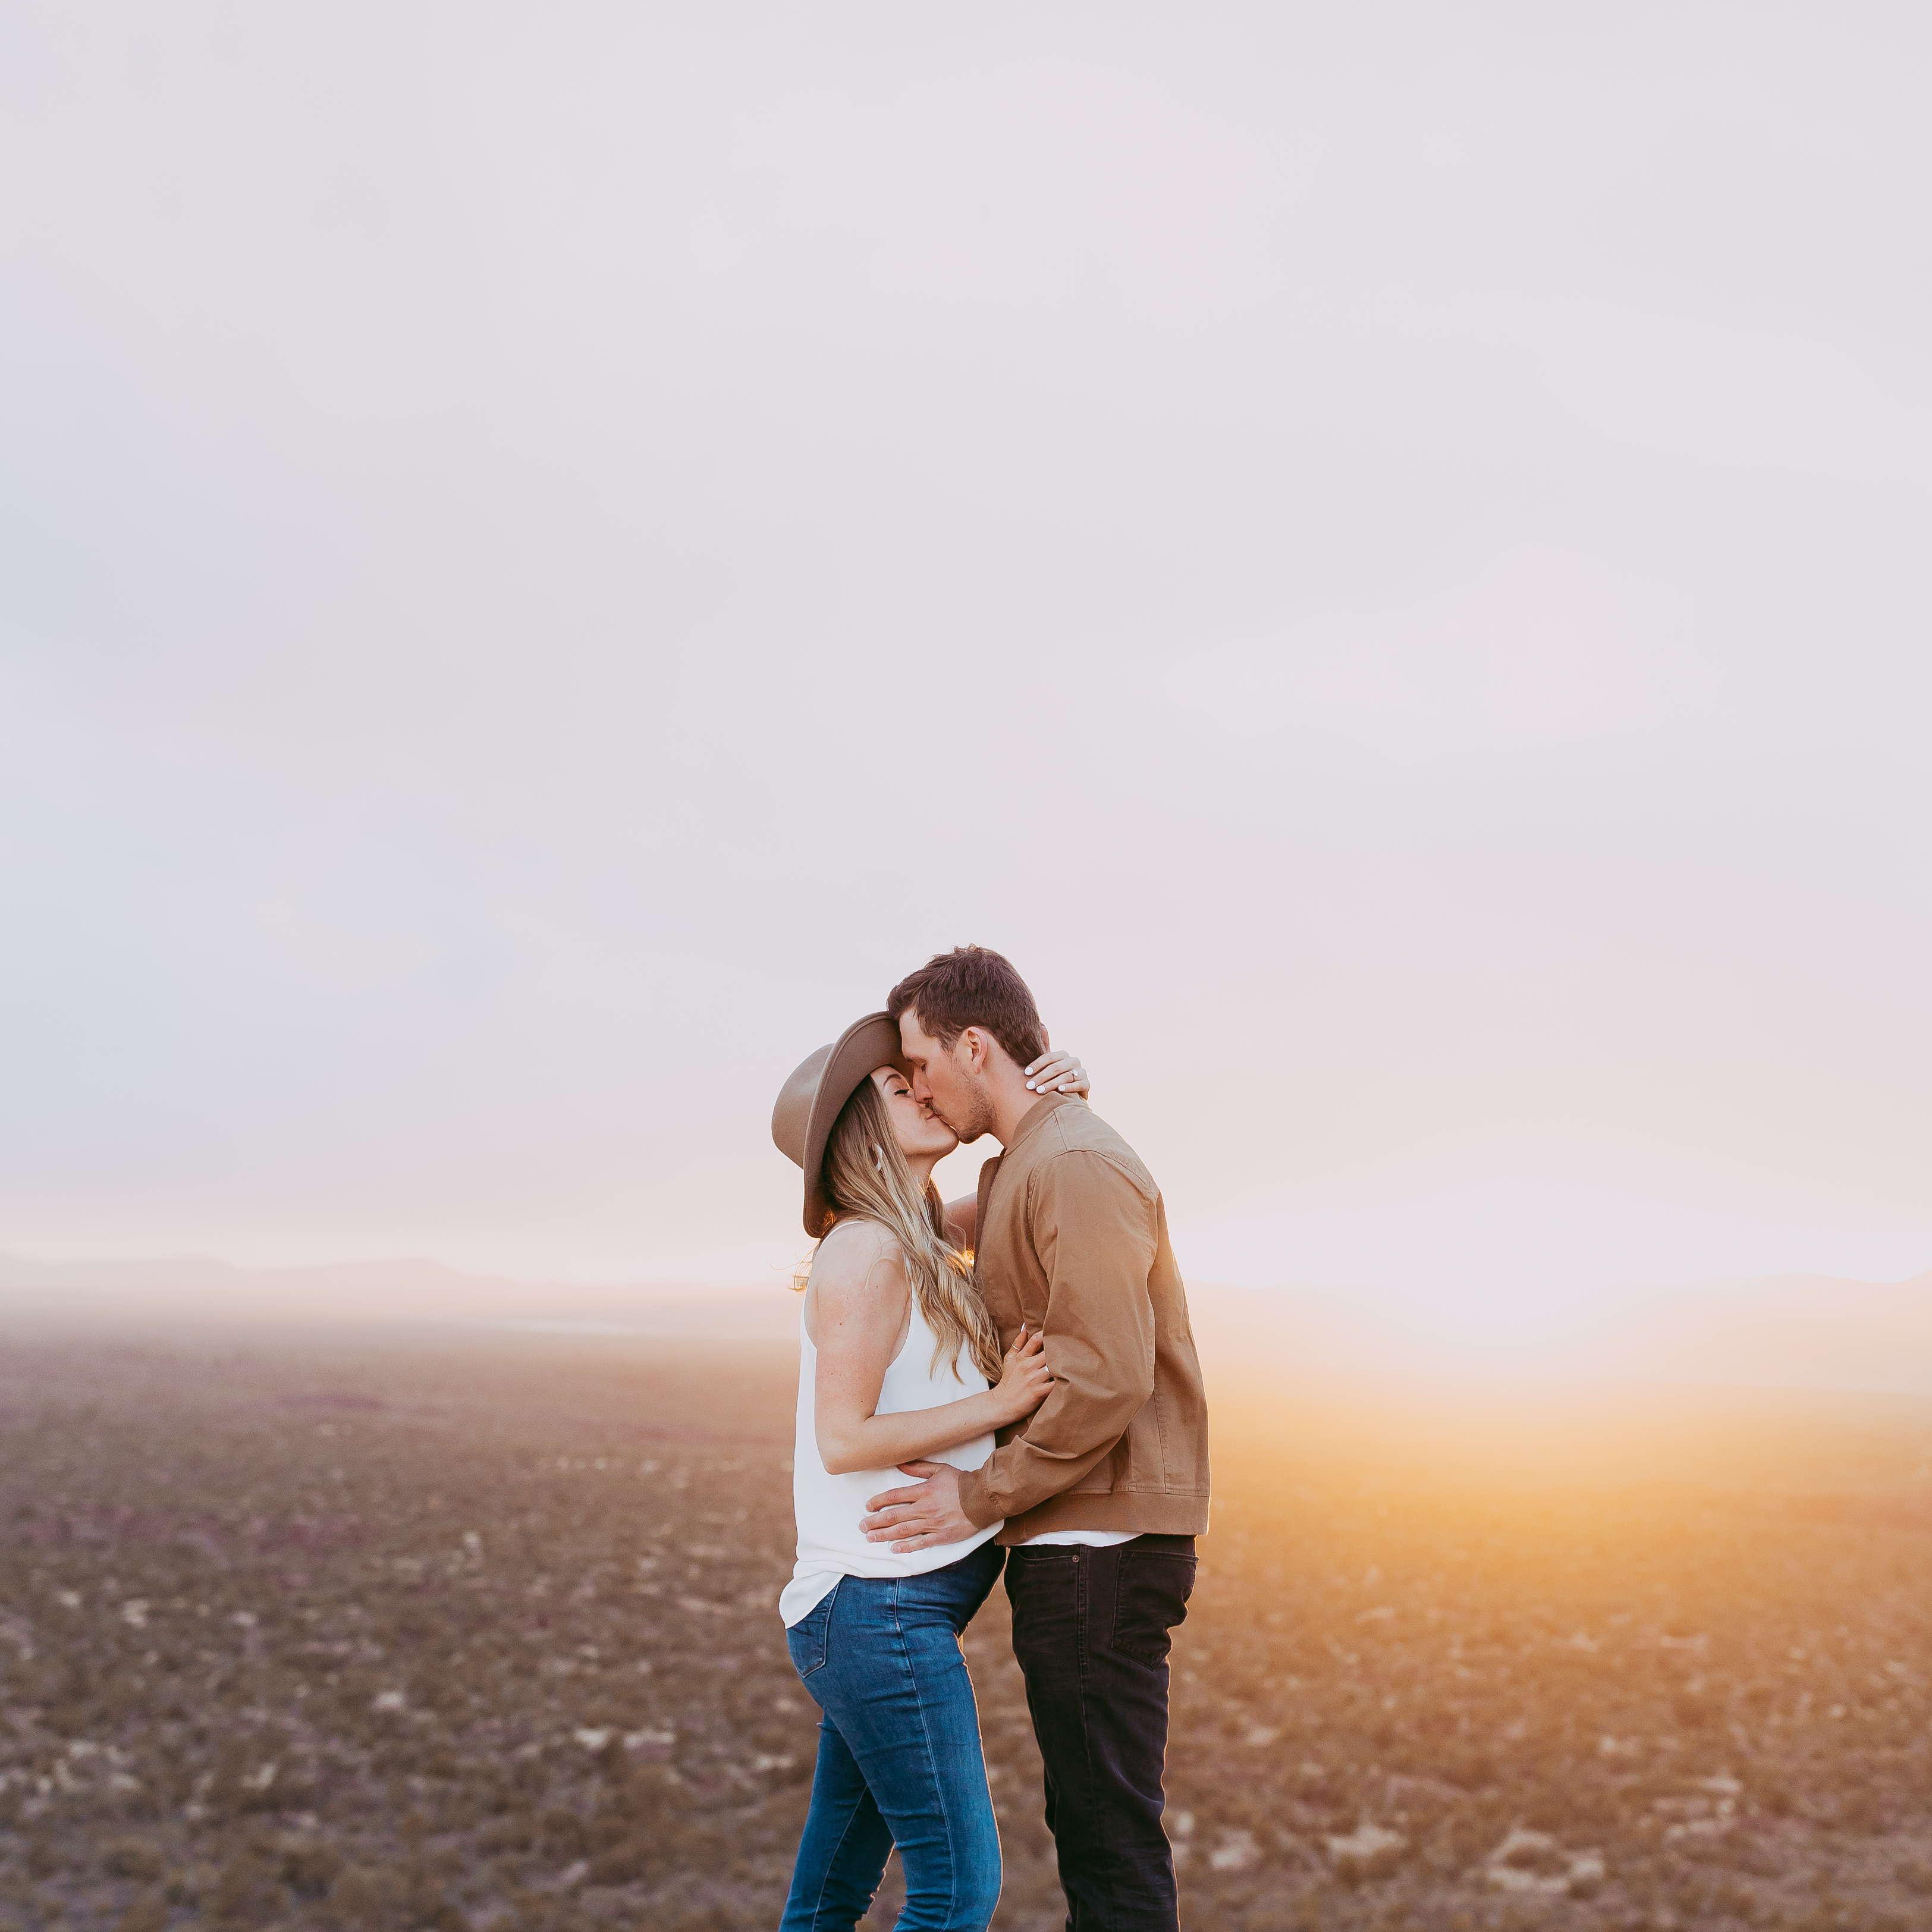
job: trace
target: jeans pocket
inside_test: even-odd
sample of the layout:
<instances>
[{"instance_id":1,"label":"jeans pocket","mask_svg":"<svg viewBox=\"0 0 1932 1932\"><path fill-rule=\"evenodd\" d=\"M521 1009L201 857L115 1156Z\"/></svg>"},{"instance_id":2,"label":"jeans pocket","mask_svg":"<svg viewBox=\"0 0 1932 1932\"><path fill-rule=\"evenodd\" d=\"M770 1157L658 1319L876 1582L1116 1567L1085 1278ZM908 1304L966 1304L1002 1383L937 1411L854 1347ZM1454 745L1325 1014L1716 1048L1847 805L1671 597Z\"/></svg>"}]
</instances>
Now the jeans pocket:
<instances>
[{"instance_id":1,"label":"jeans pocket","mask_svg":"<svg viewBox=\"0 0 1932 1932\"><path fill-rule=\"evenodd\" d=\"M1129 1546L1121 1550L1110 1646L1122 1656L1153 1666L1164 1664L1170 1651L1172 1631L1184 1620L1196 1576L1197 1558L1180 1552L1138 1550Z\"/></svg>"},{"instance_id":2,"label":"jeans pocket","mask_svg":"<svg viewBox=\"0 0 1932 1932\"><path fill-rule=\"evenodd\" d=\"M802 1681L808 1678L824 1665L828 1656L830 1625L834 1603L844 1580L841 1579L819 1603L797 1623L787 1628L787 1646L795 1669Z\"/></svg>"},{"instance_id":3,"label":"jeans pocket","mask_svg":"<svg viewBox=\"0 0 1932 1932\"><path fill-rule=\"evenodd\" d=\"M1012 1612L1012 1646L1024 1670L1058 1670L1060 1658L1077 1658L1082 1642L1086 1568L1078 1558L1092 1553L1063 1546L1016 1547L1007 1552L1006 1589Z\"/></svg>"}]
</instances>

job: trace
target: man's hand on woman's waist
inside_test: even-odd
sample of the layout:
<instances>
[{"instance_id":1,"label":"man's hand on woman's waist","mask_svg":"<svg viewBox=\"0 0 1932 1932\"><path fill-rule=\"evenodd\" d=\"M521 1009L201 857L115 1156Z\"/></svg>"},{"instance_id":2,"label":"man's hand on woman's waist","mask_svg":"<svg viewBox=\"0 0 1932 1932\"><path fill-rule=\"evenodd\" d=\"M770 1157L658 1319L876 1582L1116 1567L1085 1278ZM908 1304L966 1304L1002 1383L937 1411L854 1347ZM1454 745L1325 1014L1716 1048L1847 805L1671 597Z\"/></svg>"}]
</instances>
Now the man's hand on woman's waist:
<instances>
[{"instance_id":1,"label":"man's hand on woman's waist","mask_svg":"<svg viewBox=\"0 0 1932 1932\"><path fill-rule=\"evenodd\" d=\"M964 1514L959 1504L959 1470L949 1465L917 1461L899 1466L903 1473L922 1478L916 1485L887 1491L870 1498L860 1526L871 1542L890 1544L896 1554L962 1540L976 1534L976 1526Z\"/></svg>"}]
</instances>

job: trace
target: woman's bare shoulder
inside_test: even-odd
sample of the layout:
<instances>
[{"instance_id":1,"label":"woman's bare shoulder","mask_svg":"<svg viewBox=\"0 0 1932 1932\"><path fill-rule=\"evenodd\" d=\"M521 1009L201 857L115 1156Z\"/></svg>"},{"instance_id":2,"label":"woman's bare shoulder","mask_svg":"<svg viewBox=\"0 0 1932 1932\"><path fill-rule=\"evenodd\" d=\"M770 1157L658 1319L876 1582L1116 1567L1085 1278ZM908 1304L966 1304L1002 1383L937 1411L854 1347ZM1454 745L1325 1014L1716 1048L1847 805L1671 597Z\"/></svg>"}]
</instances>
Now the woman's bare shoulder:
<instances>
[{"instance_id":1,"label":"woman's bare shoulder","mask_svg":"<svg viewBox=\"0 0 1932 1932\"><path fill-rule=\"evenodd\" d=\"M854 1292L872 1285L904 1281L903 1257L899 1243L890 1230L875 1222L851 1218L838 1222L823 1238L812 1258L810 1276L812 1285L823 1291Z\"/></svg>"}]
</instances>

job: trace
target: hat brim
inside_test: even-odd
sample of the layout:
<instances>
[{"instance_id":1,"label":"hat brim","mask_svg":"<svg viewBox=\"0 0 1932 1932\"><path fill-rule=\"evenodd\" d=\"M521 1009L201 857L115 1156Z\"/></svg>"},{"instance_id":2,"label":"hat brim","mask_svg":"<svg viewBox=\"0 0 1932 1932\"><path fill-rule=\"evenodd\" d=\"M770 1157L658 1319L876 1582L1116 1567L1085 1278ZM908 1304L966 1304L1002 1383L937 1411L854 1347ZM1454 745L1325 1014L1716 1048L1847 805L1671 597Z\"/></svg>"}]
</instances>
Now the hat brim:
<instances>
[{"instance_id":1,"label":"hat brim","mask_svg":"<svg viewBox=\"0 0 1932 1932\"><path fill-rule=\"evenodd\" d=\"M848 1028L832 1046L818 1080L807 1120L801 1162L803 1179L802 1221L806 1233L815 1239L823 1235L832 1206L822 1186L824 1160L830 1133L846 1102L862 1082L880 1066L891 1065L906 1071L898 1025L881 1012L868 1015Z\"/></svg>"}]
</instances>

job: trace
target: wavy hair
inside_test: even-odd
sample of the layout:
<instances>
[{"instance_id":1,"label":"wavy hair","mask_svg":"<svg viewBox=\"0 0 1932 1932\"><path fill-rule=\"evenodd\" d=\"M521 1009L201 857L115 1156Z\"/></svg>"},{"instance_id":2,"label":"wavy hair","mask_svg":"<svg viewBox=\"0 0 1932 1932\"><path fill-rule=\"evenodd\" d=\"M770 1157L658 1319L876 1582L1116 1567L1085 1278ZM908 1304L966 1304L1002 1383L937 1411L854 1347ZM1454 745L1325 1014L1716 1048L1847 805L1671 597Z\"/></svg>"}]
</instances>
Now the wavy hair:
<instances>
[{"instance_id":1,"label":"wavy hair","mask_svg":"<svg viewBox=\"0 0 1932 1932\"><path fill-rule=\"evenodd\" d=\"M997 1330L972 1280L970 1259L946 1239L941 1197L929 1179L922 1192L893 1132L884 1101L869 1076L861 1082L843 1107L829 1136L823 1171L824 1190L832 1204L832 1222L853 1218L871 1222L886 1229L899 1243L913 1293L935 1339L932 1369L956 1360L962 1347L992 1384L1000 1380L1002 1360ZM808 1266L796 1283L803 1287Z\"/></svg>"}]
</instances>

